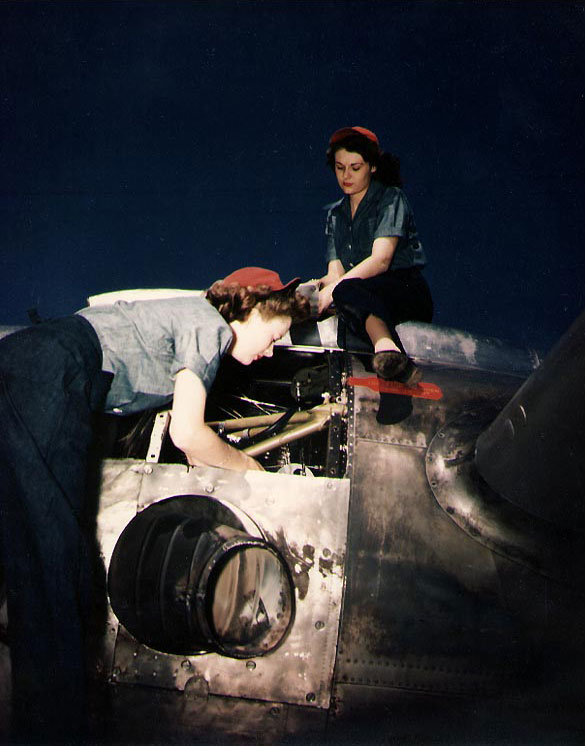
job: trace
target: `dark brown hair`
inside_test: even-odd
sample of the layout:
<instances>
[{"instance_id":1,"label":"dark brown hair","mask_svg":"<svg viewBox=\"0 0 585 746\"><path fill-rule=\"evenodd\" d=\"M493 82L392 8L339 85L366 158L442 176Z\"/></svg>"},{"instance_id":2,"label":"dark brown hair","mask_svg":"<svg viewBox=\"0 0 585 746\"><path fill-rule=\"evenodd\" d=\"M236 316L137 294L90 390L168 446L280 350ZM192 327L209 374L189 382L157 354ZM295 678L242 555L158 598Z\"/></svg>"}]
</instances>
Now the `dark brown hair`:
<instances>
[{"instance_id":1,"label":"dark brown hair","mask_svg":"<svg viewBox=\"0 0 585 746\"><path fill-rule=\"evenodd\" d=\"M330 145L326 153L326 160L329 167L335 171L335 156L338 150L344 149L349 152L358 153L371 166L376 167L376 171L372 174L372 178L387 186L403 187L400 171L400 159L391 153L382 151L376 143L359 133L355 133L341 139Z\"/></svg>"},{"instance_id":2,"label":"dark brown hair","mask_svg":"<svg viewBox=\"0 0 585 746\"><path fill-rule=\"evenodd\" d=\"M236 321L245 321L253 309L257 308L264 320L269 320L279 316L290 317L293 323L303 321L309 318L310 312L309 300L294 291L273 291L267 286L261 286L251 289L235 284L226 284L221 280L215 282L207 291L205 297L218 311L227 322Z\"/></svg>"}]
</instances>

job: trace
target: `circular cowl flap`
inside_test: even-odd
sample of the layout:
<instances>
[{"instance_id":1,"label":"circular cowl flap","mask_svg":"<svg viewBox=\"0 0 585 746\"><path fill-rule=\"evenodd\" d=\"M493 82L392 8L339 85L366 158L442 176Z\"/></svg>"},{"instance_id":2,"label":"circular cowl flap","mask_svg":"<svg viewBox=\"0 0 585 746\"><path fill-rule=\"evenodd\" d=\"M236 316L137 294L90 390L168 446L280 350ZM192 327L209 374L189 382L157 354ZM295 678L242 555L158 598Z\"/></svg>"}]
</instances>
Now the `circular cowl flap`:
<instances>
[{"instance_id":1,"label":"circular cowl flap","mask_svg":"<svg viewBox=\"0 0 585 746\"><path fill-rule=\"evenodd\" d=\"M263 539L249 535L238 517L225 504L206 496L189 495L174 497L155 503L136 516L119 536L108 571L108 587L112 608L127 630L140 642L162 652L191 655L196 653L217 652L230 657L242 658L263 655L277 648L284 640L294 620L294 586L288 567L276 548Z\"/></svg>"}]
</instances>

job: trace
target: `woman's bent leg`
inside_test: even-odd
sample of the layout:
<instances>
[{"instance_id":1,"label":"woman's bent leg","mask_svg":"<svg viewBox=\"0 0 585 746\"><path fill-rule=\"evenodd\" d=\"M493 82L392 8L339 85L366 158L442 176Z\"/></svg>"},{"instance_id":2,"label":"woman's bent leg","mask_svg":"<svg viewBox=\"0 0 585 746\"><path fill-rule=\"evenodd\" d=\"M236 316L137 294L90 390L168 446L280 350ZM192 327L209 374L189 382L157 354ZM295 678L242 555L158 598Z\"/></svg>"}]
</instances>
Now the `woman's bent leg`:
<instances>
[{"instance_id":1,"label":"woman's bent leg","mask_svg":"<svg viewBox=\"0 0 585 746\"><path fill-rule=\"evenodd\" d=\"M409 320L431 321L433 312L431 295L426 282L417 269L391 272L363 280L354 278L340 282L333 294L338 313L351 330L363 339L368 339L375 351L373 366L376 373L382 378L389 380L397 380L410 385L420 381L421 373L407 356L396 329L397 324Z\"/></svg>"},{"instance_id":2,"label":"woman's bent leg","mask_svg":"<svg viewBox=\"0 0 585 746\"><path fill-rule=\"evenodd\" d=\"M391 333L386 323L381 319L373 314L370 314L365 321L365 329L372 344L375 352L383 350L399 350L392 338Z\"/></svg>"},{"instance_id":3,"label":"woman's bent leg","mask_svg":"<svg viewBox=\"0 0 585 746\"><path fill-rule=\"evenodd\" d=\"M352 331L366 341L371 340L366 328L366 321L370 315L374 315L386 324L393 342L400 350L404 349L395 328L398 324L408 320L428 322L432 321L433 309L432 298L426 282L418 270L398 270L367 279L352 278L339 283L333 293L334 302L340 316Z\"/></svg>"}]
</instances>

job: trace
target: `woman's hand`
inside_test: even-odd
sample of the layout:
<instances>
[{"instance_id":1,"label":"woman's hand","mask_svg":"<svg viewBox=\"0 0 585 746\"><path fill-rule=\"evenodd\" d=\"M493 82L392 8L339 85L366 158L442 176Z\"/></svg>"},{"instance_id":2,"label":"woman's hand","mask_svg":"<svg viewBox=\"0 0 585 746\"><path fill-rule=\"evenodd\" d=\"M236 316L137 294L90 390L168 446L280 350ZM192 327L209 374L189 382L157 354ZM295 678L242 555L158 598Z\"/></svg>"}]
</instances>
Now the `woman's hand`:
<instances>
[{"instance_id":1,"label":"woman's hand","mask_svg":"<svg viewBox=\"0 0 585 746\"><path fill-rule=\"evenodd\" d=\"M345 273L344 268L340 260L337 259L329 261L328 265L327 274L318 280L320 290L325 288L329 285L337 282L342 278Z\"/></svg>"},{"instance_id":2,"label":"woman's hand","mask_svg":"<svg viewBox=\"0 0 585 746\"><path fill-rule=\"evenodd\" d=\"M320 314L329 308L333 301L332 293L337 283L332 283L319 291L318 306L319 314Z\"/></svg>"},{"instance_id":3,"label":"woman's hand","mask_svg":"<svg viewBox=\"0 0 585 746\"><path fill-rule=\"evenodd\" d=\"M319 287L318 310L320 314L327 310L332 304L333 301L332 294L335 287L344 275L344 269L340 260L336 259L328 262L328 271L326 275L319 280Z\"/></svg>"}]
</instances>

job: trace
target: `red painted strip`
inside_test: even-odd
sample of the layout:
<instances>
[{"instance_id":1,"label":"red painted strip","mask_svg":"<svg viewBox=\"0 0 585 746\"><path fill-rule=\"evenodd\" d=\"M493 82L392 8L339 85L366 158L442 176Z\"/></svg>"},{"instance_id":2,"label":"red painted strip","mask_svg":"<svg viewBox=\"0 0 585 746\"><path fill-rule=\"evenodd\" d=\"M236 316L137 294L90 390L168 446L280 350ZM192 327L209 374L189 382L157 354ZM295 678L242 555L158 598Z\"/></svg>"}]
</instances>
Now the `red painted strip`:
<instances>
[{"instance_id":1,"label":"red painted strip","mask_svg":"<svg viewBox=\"0 0 585 746\"><path fill-rule=\"evenodd\" d=\"M443 393L440 387L432 383L420 382L413 386L409 386L395 381L386 381L373 376L364 378L350 377L347 379L347 383L352 386L366 386L376 392L398 394L421 398L437 400L443 397Z\"/></svg>"}]
</instances>

